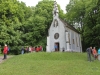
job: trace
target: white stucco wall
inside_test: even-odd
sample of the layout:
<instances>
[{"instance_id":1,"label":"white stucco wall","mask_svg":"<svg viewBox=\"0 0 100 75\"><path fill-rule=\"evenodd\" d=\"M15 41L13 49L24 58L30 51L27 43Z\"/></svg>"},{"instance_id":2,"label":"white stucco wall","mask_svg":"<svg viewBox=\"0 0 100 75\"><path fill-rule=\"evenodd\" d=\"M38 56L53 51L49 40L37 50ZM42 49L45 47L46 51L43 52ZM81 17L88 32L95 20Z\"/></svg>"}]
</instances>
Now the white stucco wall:
<instances>
[{"instance_id":1,"label":"white stucco wall","mask_svg":"<svg viewBox=\"0 0 100 75\"><path fill-rule=\"evenodd\" d=\"M69 37L70 37L69 41L71 42L67 43L66 42L68 49L67 47L67 51L82 52L81 39L80 34L68 28L66 28L66 29L70 35ZM74 45L73 42L73 38L74 40ZM76 38L77 38L77 39L76 40Z\"/></svg>"},{"instance_id":2,"label":"white stucco wall","mask_svg":"<svg viewBox=\"0 0 100 75\"><path fill-rule=\"evenodd\" d=\"M66 49L65 43L66 45L65 40L65 29L63 23L58 19L57 18L58 22L59 22L57 27L54 27L54 23L51 24L49 35L51 37L50 40L50 44L51 42L50 46L50 50L53 51L54 51L54 44L57 42L59 42L59 48L61 52L63 47ZM54 38L54 34L56 33L59 33L59 38L57 39Z\"/></svg>"},{"instance_id":3,"label":"white stucco wall","mask_svg":"<svg viewBox=\"0 0 100 75\"><path fill-rule=\"evenodd\" d=\"M54 44L57 42L59 42L59 48L62 53L62 49L64 48L66 52L67 51L82 52L81 41L80 42L81 38L80 40L80 34L78 34L78 33L74 31L69 28L66 28L62 21L58 18L56 17L55 16L49 30L49 37L47 39L47 52L51 52L55 51L54 48ZM57 27L54 27L54 19L57 19L58 21L59 22ZM68 41L68 36L66 36L66 34L65 30L67 30L67 34L68 32L70 34L69 38L70 36L70 43L66 42ZM59 33L59 38L57 39L54 38L54 34L56 33ZM74 39L74 44L73 42ZM77 41L76 39L77 37Z\"/></svg>"}]
</instances>

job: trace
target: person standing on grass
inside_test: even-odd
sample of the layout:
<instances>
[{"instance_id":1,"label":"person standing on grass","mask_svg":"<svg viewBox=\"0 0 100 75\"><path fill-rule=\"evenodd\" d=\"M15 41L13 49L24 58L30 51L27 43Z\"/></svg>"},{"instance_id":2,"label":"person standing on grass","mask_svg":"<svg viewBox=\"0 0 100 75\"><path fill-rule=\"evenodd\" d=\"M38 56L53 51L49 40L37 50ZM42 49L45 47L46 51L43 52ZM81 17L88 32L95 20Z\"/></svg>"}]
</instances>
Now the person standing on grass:
<instances>
[{"instance_id":1,"label":"person standing on grass","mask_svg":"<svg viewBox=\"0 0 100 75\"><path fill-rule=\"evenodd\" d=\"M24 54L24 47L22 47L21 50L21 54Z\"/></svg>"},{"instance_id":2,"label":"person standing on grass","mask_svg":"<svg viewBox=\"0 0 100 75\"><path fill-rule=\"evenodd\" d=\"M10 47L8 45L8 50L7 54L9 54L10 50Z\"/></svg>"},{"instance_id":3,"label":"person standing on grass","mask_svg":"<svg viewBox=\"0 0 100 75\"><path fill-rule=\"evenodd\" d=\"M57 50L58 52L58 47L56 43L54 46L56 52Z\"/></svg>"},{"instance_id":4,"label":"person standing on grass","mask_svg":"<svg viewBox=\"0 0 100 75\"><path fill-rule=\"evenodd\" d=\"M92 51L92 47L90 47L86 49L87 53L88 62L89 60L91 62L92 61L91 57Z\"/></svg>"},{"instance_id":5,"label":"person standing on grass","mask_svg":"<svg viewBox=\"0 0 100 75\"><path fill-rule=\"evenodd\" d=\"M5 45L3 51L4 56L3 60L6 59L7 59L8 47L5 43Z\"/></svg>"},{"instance_id":6,"label":"person standing on grass","mask_svg":"<svg viewBox=\"0 0 100 75\"><path fill-rule=\"evenodd\" d=\"M27 54L28 52L28 47L25 48L26 52Z\"/></svg>"},{"instance_id":7,"label":"person standing on grass","mask_svg":"<svg viewBox=\"0 0 100 75\"><path fill-rule=\"evenodd\" d=\"M100 47L98 50L98 59L100 62Z\"/></svg>"},{"instance_id":8,"label":"person standing on grass","mask_svg":"<svg viewBox=\"0 0 100 75\"><path fill-rule=\"evenodd\" d=\"M96 60L97 56L98 56L97 53L95 46L92 50L92 53L95 60Z\"/></svg>"}]
</instances>

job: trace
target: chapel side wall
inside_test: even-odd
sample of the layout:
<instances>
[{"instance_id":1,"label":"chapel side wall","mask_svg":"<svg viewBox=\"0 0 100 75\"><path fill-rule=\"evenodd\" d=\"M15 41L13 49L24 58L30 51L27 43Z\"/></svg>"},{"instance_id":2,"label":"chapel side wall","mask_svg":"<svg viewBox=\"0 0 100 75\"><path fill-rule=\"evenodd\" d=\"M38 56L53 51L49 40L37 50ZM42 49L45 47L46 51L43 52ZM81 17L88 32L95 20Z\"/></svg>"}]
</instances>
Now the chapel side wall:
<instances>
[{"instance_id":1,"label":"chapel side wall","mask_svg":"<svg viewBox=\"0 0 100 75\"><path fill-rule=\"evenodd\" d=\"M80 52L82 52L82 44L81 39L81 35L79 33L79 45L80 49L79 47Z\"/></svg>"},{"instance_id":2,"label":"chapel side wall","mask_svg":"<svg viewBox=\"0 0 100 75\"><path fill-rule=\"evenodd\" d=\"M82 52L81 39L80 34L75 32L75 42L76 42L75 44L76 50L74 51L78 52Z\"/></svg>"},{"instance_id":3,"label":"chapel side wall","mask_svg":"<svg viewBox=\"0 0 100 75\"><path fill-rule=\"evenodd\" d=\"M74 37L75 41L75 49L76 47L75 52L79 52L79 47L80 49L79 44L79 38L78 33L75 32L74 35L75 33L75 39Z\"/></svg>"},{"instance_id":4,"label":"chapel side wall","mask_svg":"<svg viewBox=\"0 0 100 75\"><path fill-rule=\"evenodd\" d=\"M68 28L67 28L69 35L68 39L69 37L69 50L70 52L72 48L71 44L72 45L71 41L72 43L71 36L71 30Z\"/></svg>"},{"instance_id":5,"label":"chapel side wall","mask_svg":"<svg viewBox=\"0 0 100 75\"><path fill-rule=\"evenodd\" d=\"M71 30L71 51L75 51L75 38L74 40L75 36L74 31Z\"/></svg>"},{"instance_id":6,"label":"chapel side wall","mask_svg":"<svg viewBox=\"0 0 100 75\"><path fill-rule=\"evenodd\" d=\"M79 52L79 38L77 33L75 33L75 44L76 50L74 51Z\"/></svg>"},{"instance_id":7,"label":"chapel side wall","mask_svg":"<svg viewBox=\"0 0 100 75\"><path fill-rule=\"evenodd\" d=\"M81 38L79 33L76 32L72 30L70 30L70 35L71 33L70 38L70 47L71 45L70 49L72 49L70 51L78 52L82 52L81 41L81 39L79 38Z\"/></svg>"}]
</instances>

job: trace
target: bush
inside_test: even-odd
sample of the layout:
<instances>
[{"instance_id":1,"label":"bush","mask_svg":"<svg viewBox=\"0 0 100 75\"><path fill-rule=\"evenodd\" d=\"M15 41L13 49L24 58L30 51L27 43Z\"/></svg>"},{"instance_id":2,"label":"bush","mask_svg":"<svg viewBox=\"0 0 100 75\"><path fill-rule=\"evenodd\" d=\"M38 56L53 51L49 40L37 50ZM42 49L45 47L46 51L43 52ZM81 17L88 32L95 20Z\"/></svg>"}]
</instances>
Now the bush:
<instances>
[{"instance_id":1,"label":"bush","mask_svg":"<svg viewBox=\"0 0 100 75\"><path fill-rule=\"evenodd\" d=\"M9 55L10 54L19 55L21 52L21 46L14 46L10 47Z\"/></svg>"}]
</instances>

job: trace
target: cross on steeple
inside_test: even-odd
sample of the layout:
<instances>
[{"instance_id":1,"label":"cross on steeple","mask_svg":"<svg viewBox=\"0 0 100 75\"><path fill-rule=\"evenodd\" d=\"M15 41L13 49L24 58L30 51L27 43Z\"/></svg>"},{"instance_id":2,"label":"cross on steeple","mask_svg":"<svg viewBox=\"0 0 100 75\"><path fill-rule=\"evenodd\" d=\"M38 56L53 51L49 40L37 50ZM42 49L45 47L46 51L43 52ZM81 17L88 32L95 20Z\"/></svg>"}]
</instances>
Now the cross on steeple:
<instances>
[{"instance_id":1,"label":"cross on steeple","mask_svg":"<svg viewBox=\"0 0 100 75\"><path fill-rule=\"evenodd\" d=\"M59 13L57 5L57 2L55 0L54 3L53 14L54 18L55 16L59 16L59 14L57 13Z\"/></svg>"}]
</instances>

